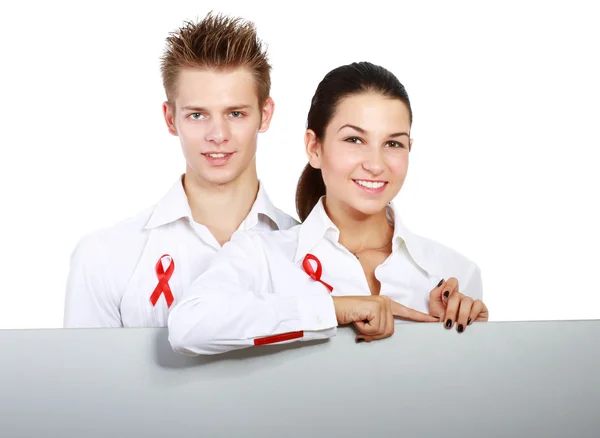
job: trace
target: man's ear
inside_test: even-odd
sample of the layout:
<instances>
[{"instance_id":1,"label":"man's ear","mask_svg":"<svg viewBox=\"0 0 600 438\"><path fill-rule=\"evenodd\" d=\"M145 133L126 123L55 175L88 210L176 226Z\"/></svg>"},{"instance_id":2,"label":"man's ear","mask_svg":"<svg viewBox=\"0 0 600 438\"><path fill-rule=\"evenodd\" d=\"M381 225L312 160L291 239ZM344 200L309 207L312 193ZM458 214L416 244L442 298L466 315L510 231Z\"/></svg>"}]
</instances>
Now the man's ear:
<instances>
[{"instance_id":1,"label":"man's ear","mask_svg":"<svg viewBox=\"0 0 600 438\"><path fill-rule=\"evenodd\" d=\"M318 139L314 131L310 129L307 129L304 137L306 153L310 164L313 168L317 169L321 169L322 151L321 144Z\"/></svg>"},{"instance_id":2,"label":"man's ear","mask_svg":"<svg viewBox=\"0 0 600 438\"><path fill-rule=\"evenodd\" d=\"M413 140L411 137L409 140L409 153L412 150Z\"/></svg>"},{"instance_id":3,"label":"man's ear","mask_svg":"<svg viewBox=\"0 0 600 438\"><path fill-rule=\"evenodd\" d=\"M170 103L165 101L162 106L163 113L168 129L169 133L175 136L178 136L174 121L174 117L175 113Z\"/></svg>"},{"instance_id":4,"label":"man's ear","mask_svg":"<svg viewBox=\"0 0 600 438\"><path fill-rule=\"evenodd\" d=\"M269 96L265 101L263 106L262 111L261 117L262 115L261 124L258 132L266 132L269 128L273 115L275 107L274 100Z\"/></svg>"}]
</instances>

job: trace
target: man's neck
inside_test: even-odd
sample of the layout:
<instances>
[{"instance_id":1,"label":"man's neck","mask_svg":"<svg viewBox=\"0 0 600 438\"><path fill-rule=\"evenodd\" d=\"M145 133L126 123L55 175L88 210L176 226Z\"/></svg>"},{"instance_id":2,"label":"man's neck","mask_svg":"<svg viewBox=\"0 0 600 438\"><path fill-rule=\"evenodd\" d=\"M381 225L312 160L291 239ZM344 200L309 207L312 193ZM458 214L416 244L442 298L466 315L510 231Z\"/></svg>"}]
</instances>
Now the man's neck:
<instances>
[{"instance_id":1,"label":"man's neck","mask_svg":"<svg viewBox=\"0 0 600 438\"><path fill-rule=\"evenodd\" d=\"M230 235L235 231L248 215L257 197L259 185L256 170L253 166L236 179L226 184L214 185L200 179L188 168L184 177L183 184L194 221L208 227L222 244L224 240L229 240ZM223 237L229 233L226 239ZM216 234L221 235L219 239Z\"/></svg>"},{"instance_id":2,"label":"man's neck","mask_svg":"<svg viewBox=\"0 0 600 438\"><path fill-rule=\"evenodd\" d=\"M377 214L369 215L363 214L333 199L328 202L326 197L324 200L324 206L329 217L339 230L340 234L339 243L354 253L367 250L380 248L385 246L390 243L393 237L394 227L387 221L386 208Z\"/></svg>"}]
</instances>

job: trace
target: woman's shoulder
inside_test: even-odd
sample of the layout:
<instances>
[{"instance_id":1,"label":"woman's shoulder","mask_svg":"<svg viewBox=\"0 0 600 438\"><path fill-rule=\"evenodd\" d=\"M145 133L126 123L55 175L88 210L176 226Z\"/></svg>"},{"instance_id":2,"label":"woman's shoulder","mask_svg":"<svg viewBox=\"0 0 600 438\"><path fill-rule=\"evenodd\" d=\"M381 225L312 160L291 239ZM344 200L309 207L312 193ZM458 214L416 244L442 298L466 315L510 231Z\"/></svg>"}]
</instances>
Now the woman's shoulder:
<instances>
[{"instance_id":1,"label":"woman's shoulder","mask_svg":"<svg viewBox=\"0 0 600 438\"><path fill-rule=\"evenodd\" d=\"M419 265L434 274L441 274L440 268L445 267L456 272L467 272L471 271L477 267L476 263L466 254L447 244L430 237L427 237L418 231L414 232L411 227L407 227L394 207L392 205L391 214L394 221L395 235L401 237L411 255Z\"/></svg>"},{"instance_id":2,"label":"woman's shoulder","mask_svg":"<svg viewBox=\"0 0 600 438\"><path fill-rule=\"evenodd\" d=\"M444 259L454 260L463 264L476 264L469 256L453 247L429 237L426 237L421 235L413 234L412 236L426 251Z\"/></svg>"},{"instance_id":3,"label":"woman's shoulder","mask_svg":"<svg viewBox=\"0 0 600 438\"><path fill-rule=\"evenodd\" d=\"M412 234L411 237L412 244L426 269L430 273L438 277L447 279L451 277L457 278L459 282L461 292L475 299L482 299L482 277L480 267L476 262L466 255L454 248L428 237Z\"/></svg>"},{"instance_id":4,"label":"woman's shoulder","mask_svg":"<svg viewBox=\"0 0 600 438\"><path fill-rule=\"evenodd\" d=\"M444 277L452 276L467 279L471 277L479 271L479 266L470 256L446 244L432 238L410 232L405 241L409 250L421 265L425 267L431 273Z\"/></svg>"}]
</instances>

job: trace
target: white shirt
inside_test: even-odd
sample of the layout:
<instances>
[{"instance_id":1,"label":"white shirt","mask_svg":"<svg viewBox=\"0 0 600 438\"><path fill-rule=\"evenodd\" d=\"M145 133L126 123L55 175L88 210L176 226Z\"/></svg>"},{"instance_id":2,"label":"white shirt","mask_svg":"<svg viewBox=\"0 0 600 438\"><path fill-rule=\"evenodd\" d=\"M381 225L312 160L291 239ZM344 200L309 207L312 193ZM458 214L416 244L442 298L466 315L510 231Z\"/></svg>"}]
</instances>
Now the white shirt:
<instances>
[{"instance_id":1,"label":"white shirt","mask_svg":"<svg viewBox=\"0 0 600 438\"><path fill-rule=\"evenodd\" d=\"M339 231L326 213L321 199L303 223L288 230L260 234L240 233L225 244L208 269L184 291L184 295L169 317L169 339L174 350L187 355L212 354L267 343L330 338L336 333L337 321L331 296L370 296L368 283L359 260L339 243ZM428 314L429 294L442 278L457 277L461 293L476 299L482 299L482 283L480 270L477 265L457 252L434 241L411 233L403 224L392 205L387 208L389 222L394 224L392 253L374 272L381 285L380 293L408 307ZM322 274L320 280L333 287L333 292L320 282L313 280L303 269L303 260L309 254L315 256L321 264ZM269 336L291 333L290 339Z\"/></svg>"},{"instance_id":2,"label":"white shirt","mask_svg":"<svg viewBox=\"0 0 600 438\"><path fill-rule=\"evenodd\" d=\"M131 218L105 229L87 235L79 242L72 255L66 294L64 324L65 328L102 327L166 327L169 312L181 297L184 289L204 271L221 247L207 227L193 221L181 177L156 205ZM254 206L236 232L287 229L298 224L296 220L273 206L261 182ZM164 278L158 289L160 270L171 278ZM169 307L169 296L175 300ZM158 300L151 301L152 294ZM162 269L157 264L160 258Z\"/></svg>"}]
</instances>

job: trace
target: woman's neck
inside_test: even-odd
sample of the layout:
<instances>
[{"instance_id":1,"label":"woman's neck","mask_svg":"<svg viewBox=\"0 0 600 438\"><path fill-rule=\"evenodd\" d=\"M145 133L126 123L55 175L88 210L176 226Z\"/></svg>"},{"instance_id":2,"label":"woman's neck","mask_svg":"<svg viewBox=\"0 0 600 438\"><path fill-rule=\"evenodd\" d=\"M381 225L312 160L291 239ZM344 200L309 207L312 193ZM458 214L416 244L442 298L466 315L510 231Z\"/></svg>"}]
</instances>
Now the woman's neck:
<instances>
[{"instance_id":1,"label":"woman's neck","mask_svg":"<svg viewBox=\"0 0 600 438\"><path fill-rule=\"evenodd\" d=\"M324 200L325 210L331 220L340 231L339 243L353 253L357 253L365 251L384 248L392 241L394 229L392 225L388 222L385 208L375 214L369 215L359 212L347 205L332 199L328 201L327 196Z\"/></svg>"}]
</instances>

